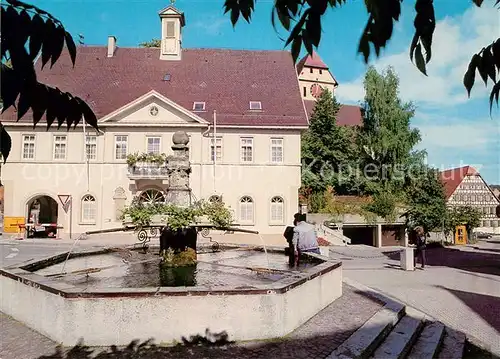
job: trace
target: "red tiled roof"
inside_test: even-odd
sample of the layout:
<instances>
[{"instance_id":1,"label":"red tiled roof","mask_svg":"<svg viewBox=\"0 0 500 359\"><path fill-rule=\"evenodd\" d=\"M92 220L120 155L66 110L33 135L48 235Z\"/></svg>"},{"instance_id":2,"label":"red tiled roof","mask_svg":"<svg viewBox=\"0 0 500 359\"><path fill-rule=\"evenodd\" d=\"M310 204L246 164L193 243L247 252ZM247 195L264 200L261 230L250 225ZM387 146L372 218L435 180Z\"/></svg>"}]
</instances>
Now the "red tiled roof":
<instances>
[{"instance_id":1,"label":"red tiled roof","mask_svg":"<svg viewBox=\"0 0 500 359\"><path fill-rule=\"evenodd\" d=\"M69 92L86 100L99 119L153 90L168 98L188 110L193 109L193 102L198 101L206 102L206 112L197 114L211 123L213 110L217 110L218 125L307 126L308 122L305 114L293 61L290 53L286 51L255 51L212 49L184 49L181 61L171 61L159 60L159 48L117 48L113 57L107 58L107 47L86 47L78 47L76 64L73 68L66 50L51 70L47 65L41 72L41 60L37 64L38 81ZM1 116L3 121L17 121L17 115L12 107ZM249 101L262 101L262 111L257 112L249 110ZM22 120L31 122L31 110ZM166 73L171 75L170 81L162 81Z\"/></svg>"},{"instance_id":2,"label":"red tiled roof","mask_svg":"<svg viewBox=\"0 0 500 359\"><path fill-rule=\"evenodd\" d=\"M463 167L456 168L445 170L440 172L440 178L443 183L445 190L445 194L447 199L453 194L456 189L462 182L465 177L469 175L475 175L480 174L471 166L465 166Z\"/></svg>"},{"instance_id":3,"label":"red tiled roof","mask_svg":"<svg viewBox=\"0 0 500 359\"><path fill-rule=\"evenodd\" d=\"M338 125L343 126L362 126L361 108L359 106L349 105L342 105L339 110L336 120ZM306 100L304 101L309 118L312 114L316 101L310 100Z\"/></svg>"},{"instance_id":4,"label":"red tiled roof","mask_svg":"<svg viewBox=\"0 0 500 359\"><path fill-rule=\"evenodd\" d=\"M314 67L315 68L328 69L328 67L323 61L318 54L314 51L313 52L312 56L308 54L300 60L297 66L298 73L300 73L302 70L304 66Z\"/></svg>"}]
</instances>

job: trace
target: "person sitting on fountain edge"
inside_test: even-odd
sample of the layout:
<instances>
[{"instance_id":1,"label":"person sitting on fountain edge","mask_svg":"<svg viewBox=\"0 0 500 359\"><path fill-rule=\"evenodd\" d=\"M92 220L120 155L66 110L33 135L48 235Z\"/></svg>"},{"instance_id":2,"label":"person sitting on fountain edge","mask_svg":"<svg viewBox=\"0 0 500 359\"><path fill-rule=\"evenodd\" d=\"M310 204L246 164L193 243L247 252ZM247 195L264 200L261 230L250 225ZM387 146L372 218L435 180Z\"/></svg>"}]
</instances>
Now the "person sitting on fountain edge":
<instances>
[{"instance_id":1,"label":"person sitting on fountain edge","mask_svg":"<svg viewBox=\"0 0 500 359\"><path fill-rule=\"evenodd\" d=\"M296 226L294 227L294 231L292 241L294 252L295 257L298 257L300 253L304 253L306 252L320 254L317 236L315 229L313 225L306 222L306 214L300 214Z\"/></svg>"},{"instance_id":2,"label":"person sitting on fountain edge","mask_svg":"<svg viewBox=\"0 0 500 359\"><path fill-rule=\"evenodd\" d=\"M295 262L294 249L292 242L294 230L294 227L297 225L300 214L301 213L296 213L294 216L293 226L287 226L283 234L288 244L288 248L285 249L285 254L289 256L289 263L292 267L293 266Z\"/></svg>"}]
</instances>

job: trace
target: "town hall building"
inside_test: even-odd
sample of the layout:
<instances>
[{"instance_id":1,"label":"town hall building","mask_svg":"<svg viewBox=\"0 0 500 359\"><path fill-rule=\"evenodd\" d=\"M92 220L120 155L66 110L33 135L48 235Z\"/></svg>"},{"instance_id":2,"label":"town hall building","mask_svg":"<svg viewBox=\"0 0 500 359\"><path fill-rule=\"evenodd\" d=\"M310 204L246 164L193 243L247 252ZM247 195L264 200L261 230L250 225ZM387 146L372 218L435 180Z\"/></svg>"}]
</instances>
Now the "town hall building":
<instances>
[{"instance_id":1,"label":"town hall building","mask_svg":"<svg viewBox=\"0 0 500 359\"><path fill-rule=\"evenodd\" d=\"M146 202L164 201L168 185L168 177L163 164L155 160L172 153L172 134L184 130L189 136L191 170L190 183L194 199L221 199L232 211L236 224L267 234L280 234L298 210L298 190L301 184L301 133L308 128L308 118L315 99L325 86L334 89L338 84L318 56L307 56L295 67L289 51L255 51L220 49L190 49L182 47L182 33L187 23L184 14L171 5L159 12L161 39L161 48L124 48L117 46L117 39L110 35L106 46L79 46L74 69L66 50L54 67L41 70L41 63L36 64L39 81L85 99L99 119L99 132L81 124L70 131L54 126L48 131L41 124L34 129L30 112L17 122L17 114L12 107L0 117L11 136L13 145L8 161L2 168L2 181L4 185L4 217L24 217L36 223L56 223L61 227L60 234L76 234L94 230L121 227L121 210L136 197ZM339 122L355 125L356 106L344 106L345 115L339 114ZM149 161L138 161L142 154L149 154Z\"/></svg>"}]
</instances>

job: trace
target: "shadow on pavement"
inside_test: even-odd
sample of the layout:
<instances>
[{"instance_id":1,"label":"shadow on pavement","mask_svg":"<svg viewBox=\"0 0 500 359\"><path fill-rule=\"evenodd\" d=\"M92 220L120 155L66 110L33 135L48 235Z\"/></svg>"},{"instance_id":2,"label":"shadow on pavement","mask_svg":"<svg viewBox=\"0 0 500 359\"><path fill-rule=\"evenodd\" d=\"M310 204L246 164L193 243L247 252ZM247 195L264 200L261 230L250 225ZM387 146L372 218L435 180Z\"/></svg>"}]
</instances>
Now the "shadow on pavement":
<instances>
[{"instance_id":1,"label":"shadow on pavement","mask_svg":"<svg viewBox=\"0 0 500 359\"><path fill-rule=\"evenodd\" d=\"M476 293L469 292L448 288L444 286L434 286L436 287L448 291L468 306L468 307L482 318L493 328L500 334L500 297Z\"/></svg>"},{"instance_id":2,"label":"shadow on pavement","mask_svg":"<svg viewBox=\"0 0 500 359\"><path fill-rule=\"evenodd\" d=\"M443 248L428 248L426 251L426 264L430 266L443 266L460 269L465 271L488 274L500 275L500 255L489 253L481 253L456 249L447 247ZM400 252L396 252L382 252L390 259L396 261L400 261Z\"/></svg>"},{"instance_id":3,"label":"shadow on pavement","mask_svg":"<svg viewBox=\"0 0 500 359\"><path fill-rule=\"evenodd\" d=\"M222 338L226 337L226 341L222 340L216 343L208 339L199 339L204 337L200 335L190 339L183 338L183 343L172 347L166 347L155 344L153 340L143 342L133 341L126 347L119 348L114 346L107 348L90 348L81 343L70 349L65 350L59 347L53 355L42 356L37 359L137 359L169 359L200 358L235 359L258 358L266 359L270 358L287 359L326 358L337 346L351 335L356 330L330 333L324 335L307 338L282 339L277 341L265 341L253 343L249 345L235 345L227 341L227 336L225 332L214 334ZM329 344L327 349L325 343Z\"/></svg>"}]
</instances>

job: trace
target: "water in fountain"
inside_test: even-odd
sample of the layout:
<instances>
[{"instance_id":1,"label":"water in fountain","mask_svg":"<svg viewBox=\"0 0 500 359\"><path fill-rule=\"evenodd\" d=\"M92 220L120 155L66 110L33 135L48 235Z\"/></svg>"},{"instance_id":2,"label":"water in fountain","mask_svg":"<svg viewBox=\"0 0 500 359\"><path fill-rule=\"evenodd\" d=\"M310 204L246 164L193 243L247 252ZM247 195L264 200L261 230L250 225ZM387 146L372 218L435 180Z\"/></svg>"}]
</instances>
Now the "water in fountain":
<instances>
[{"instance_id":1,"label":"water in fountain","mask_svg":"<svg viewBox=\"0 0 500 359\"><path fill-rule=\"evenodd\" d=\"M266 244L261 234L259 233L258 235L262 243L264 251L266 256L268 266L270 269L270 265L267 249Z\"/></svg>"},{"instance_id":2,"label":"water in fountain","mask_svg":"<svg viewBox=\"0 0 500 359\"><path fill-rule=\"evenodd\" d=\"M58 276L65 265L67 274L58 278L62 281L81 288L93 289L98 288L128 288L168 286L197 286L210 287L227 286L246 287L272 283L297 273L317 264L312 262L301 262L298 267L290 268L288 264L288 258L282 253L264 253L253 250L236 249L219 252L198 254L198 263L194 266L163 269L159 270L159 255L137 251L121 250L113 253L71 258L68 262L56 264L37 271L37 274L47 276Z\"/></svg>"},{"instance_id":3,"label":"water in fountain","mask_svg":"<svg viewBox=\"0 0 500 359\"><path fill-rule=\"evenodd\" d=\"M70 256L74 249L77 243L81 238L86 236L86 234L82 234L76 238L72 246L68 252L67 256L61 270L61 274L64 273L65 268L68 261L70 257Z\"/></svg>"}]
</instances>

